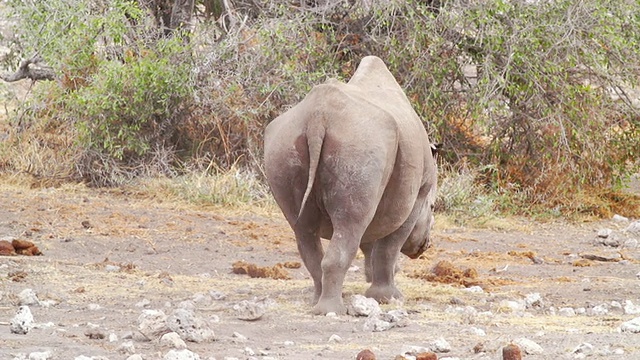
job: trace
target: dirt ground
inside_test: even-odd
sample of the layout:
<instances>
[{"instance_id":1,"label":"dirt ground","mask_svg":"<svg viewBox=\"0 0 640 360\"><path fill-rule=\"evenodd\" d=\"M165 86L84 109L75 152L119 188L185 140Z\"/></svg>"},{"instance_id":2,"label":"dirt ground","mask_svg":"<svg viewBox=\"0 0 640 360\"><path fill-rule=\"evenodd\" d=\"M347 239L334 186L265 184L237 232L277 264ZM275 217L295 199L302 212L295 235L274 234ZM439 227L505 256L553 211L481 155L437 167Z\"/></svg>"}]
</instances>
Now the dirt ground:
<instances>
[{"instance_id":1,"label":"dirt ground","mask_svg":"<svg viewBox=\"0 0 640 360\"><path fill-rule=\"evenodd\" d=\"M211 208L200 208L119 190L63 189L28 189L0 185L0 238L16 238L34 242L44 252L43 256L0 256L0 359L13 359L20 354L52 350L54 359L73 359L81 355L125 360L128 356L118 349L128 334L135 334L142 309L159 309L168 313L184 300L194 301L197 315L209 320L216 341L186 344L203 359L248 358L267 356L279 359L354 359L360 350L369 348L381 359L394 359L406 345L424 346L441 337L451 345L451 352L438 356L465 359L500 359L501 347L522 336L542 346L543 354L525 355L525 359L575 359L574 349L585 342L594 346L589 358L640 359L640 334L620 333L620 324L640 315L628 315L611 303L629 300L640 306L639 251L637 247L616 248L595 244L597 230L605 227L619 232L627 225L609 221L576 224L560 223L538 223L527 220L509 220L508 231L437 225L431 249L419 260L402 259L397 281L406 298L403 303L384 305L385 310L401 308L409 312L407 325L380 332L363 331L364 317L349 316L327 317L310 315L311 280L304 268L286 269L291 279L267 279L232 273L232 265L239 260L260 266L300 261L290 228L277 212L270 216ZM53 300L50 306L30 306L36 323L46 324L23 335L11 334L9 324L18 309L18 294L26 288L34 289L40 301ZM232 305L257 297L269 297L275 303L260 320L252 321L238 320ZM440 282L431 269L444 259L457 269L473 269L474 276L450 285ZM344 291L345 301L366 290L361 255L348 275ZM160 359L169 351L156 341L137 341L134 335L135 352L145 359ZM518 309L528 294L539 293L542 300L530 308ZM584 308L585 314L565 317L558 310L565 307ZM462 283L483 287L483 292L467 291ZM207 296L213 291L227 295L219 301ZM608 308L607 314L593 314L594 307ZM96 328L107 337L89 336ZM115 333L119 341L110 342L108 336ZM236 332L246 336L246 341L233 336ZM341 339L329 341L334 334Z\"/></svg>"}]
</instances>

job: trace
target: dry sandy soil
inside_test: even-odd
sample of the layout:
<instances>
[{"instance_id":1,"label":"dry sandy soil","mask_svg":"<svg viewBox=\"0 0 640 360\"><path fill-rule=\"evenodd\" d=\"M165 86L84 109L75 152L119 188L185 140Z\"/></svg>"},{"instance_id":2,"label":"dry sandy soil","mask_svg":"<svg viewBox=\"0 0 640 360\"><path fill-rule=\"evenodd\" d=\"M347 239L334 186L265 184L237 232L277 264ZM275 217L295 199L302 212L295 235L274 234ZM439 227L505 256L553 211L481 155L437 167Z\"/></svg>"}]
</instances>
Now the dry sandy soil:
<instances>
[{"instance_id":1,"label":"dry sandy soil","mask_svg":"<svg viewBox=\"0 0 640 360\"><path fill-rule=\"evenodd\" d=\"M525 359L575 358L574 349L585 342L594 346L589 358L640 359L640 334L620 333L620 324L640 315L629 315L611 305L612 301L640 303L639 248L613 248L595 243L597 229L608 228L618 231L627 226L610 221L577 224L532 222L527 220L511 220L507 230L477 229L438 225L431 248L421 260L403 259L397 280L406 297L403 303L384 305L383 310L402 308L409 312L407 325L380 332L363 331L364 317L349 316L327 317L310 315L311 280L304 268L288 270L291 280L260 279L231 273L232 263L241 260L261 266L300 261L291 232L280 214L262 215L212 208L201 208L127 192L80 189L27 189L0 185L0 236L32 241L44 252L44 256L0 256L0 359L13 359L19 354L52 350L54 359L73 359L81 355L125 360L129 355L117 351L125 336L135 332L142 309L159 309L169 313L183 300L194 300L197 314L210 321L216 341L186 344L203 359L250 358L244 348L276 359L355 359L357 352L368 347L381 359L394 359L405 345L424 346L441 337L451 344L452 351L438 356L465 359L500 359L501 347L522 336L534 341L544 348L544 354L526 355ZM41 301L54 300L53 306L30 306L36 322L50 325L34 329L25 335L11 334L9 324L18 309L18 294L27 287L34 290ZM443 259L460 269L474 269L478 277L460 281L481 286L484 292L469 292L460 284L445 284L432 280L432 268ZM269 297L275 303L260 320L250 322L237 319L232 305L256 297ZM366 288L360 255L348 275L344 291L346 302L354 294L362 294ZM160 359L169 351L156 341L134 341L135 351L145 359ZM534 292L542 297L541 306L522 310L512 306ZM587 313L567 317L552 312L564 307L584 308ZM624 261L585 260L581 255L597 255ZM99 340L88 336L95 326L108 337ZM606 304L607 314L591 315L593 307ZM213 290L227 295L220 301L207 296ZM248 337L244 343L233 337L234 331ZM109 334L117 334L119 341L109 342ZM335 333L342 341L328 341Z\"/></svg>"}]
</instances>

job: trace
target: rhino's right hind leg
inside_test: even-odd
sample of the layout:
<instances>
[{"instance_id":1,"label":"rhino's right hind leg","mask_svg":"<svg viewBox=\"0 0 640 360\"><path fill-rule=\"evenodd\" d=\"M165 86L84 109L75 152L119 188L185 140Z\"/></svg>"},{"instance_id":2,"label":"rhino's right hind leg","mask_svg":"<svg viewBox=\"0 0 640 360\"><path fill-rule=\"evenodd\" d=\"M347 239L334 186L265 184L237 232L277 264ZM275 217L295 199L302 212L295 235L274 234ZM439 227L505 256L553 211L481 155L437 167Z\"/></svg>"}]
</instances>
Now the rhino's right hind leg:
<instances>
[{"instance_id":1,"label":"rhino's right hind leg","mask_svg":"<svg viewBox=\"0 0 640 360\"><path fill-rule=\"evenodd\" d=\"M374 242L370 242L364 243L363 241L360 245L360 248L364 255L365 277L366 282L371 283L373 278L372 254L372 251L374 246Z\"/></svg>"}]
</instances>

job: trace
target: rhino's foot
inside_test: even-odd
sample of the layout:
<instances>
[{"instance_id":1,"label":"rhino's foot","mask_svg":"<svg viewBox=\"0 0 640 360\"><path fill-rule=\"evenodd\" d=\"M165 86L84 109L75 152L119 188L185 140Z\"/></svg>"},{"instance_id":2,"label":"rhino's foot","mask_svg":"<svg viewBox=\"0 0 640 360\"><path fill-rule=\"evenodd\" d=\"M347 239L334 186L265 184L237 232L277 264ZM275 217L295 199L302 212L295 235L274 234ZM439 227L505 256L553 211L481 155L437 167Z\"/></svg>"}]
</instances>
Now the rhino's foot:
<instances>
[{"instance_id":1,"label":"rhino's foot","mask_svg":"<svg viewBox=\"0 0 640 360\"><path fill-rule=\"evenodd\" d=\"M325 315L332 312L338 315L342 315L346 314L346 308L343 304L341 298L336 301L332 300L331 301L327 300L321 300L314 306L312 310L312 314L317 315Z\"/></svg>"},{"instance_id":2,"label":"rhino's foot","mask_svg":"<svg viewBox=\"0 0 640 360\"><path fill-rule=\"evenodd\" d=\"M365 292L365 296L374 299L380 303L387 303L394 299L402 299L403 297L402 293L394 286L392 285L390 286L372 286Z\"/></svg>"}]
</instances>

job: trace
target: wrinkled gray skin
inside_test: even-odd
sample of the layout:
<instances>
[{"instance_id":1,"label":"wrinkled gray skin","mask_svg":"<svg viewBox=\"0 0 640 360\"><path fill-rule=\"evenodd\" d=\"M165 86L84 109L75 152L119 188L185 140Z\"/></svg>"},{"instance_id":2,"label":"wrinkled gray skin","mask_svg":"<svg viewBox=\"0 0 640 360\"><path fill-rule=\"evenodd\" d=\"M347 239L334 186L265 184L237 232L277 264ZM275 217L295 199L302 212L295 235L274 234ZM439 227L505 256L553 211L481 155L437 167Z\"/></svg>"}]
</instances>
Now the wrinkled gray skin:
<instances>
[{"instance_id":1,"label":"wrinkled gray skin","mask_svg":"<svg viewBox=\"0 0 640 360\"><path fill-rule=\"evenodd\" d=\"M433 223L432 212L436 189L436 165L425 129L400 87L381 59L371 56L363 59L351 80L346 84L333 79L315 87L301 102L274 120L267 126L264 139L266 177L277 202L295 234L300 255L315 284L314 314L345 313L342 297L342 288L345 275L359 247L365 255L365 274L371 285L364 295L383 302L402 297L394 282L395 267L400 252L412 258L418 257L429 245L429 233ZM330 239L325 253L320 238Z\"/></svg>"}]
</instances>

